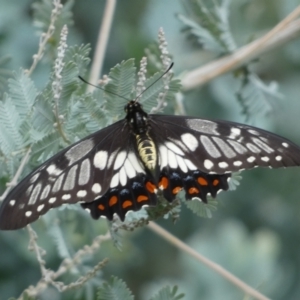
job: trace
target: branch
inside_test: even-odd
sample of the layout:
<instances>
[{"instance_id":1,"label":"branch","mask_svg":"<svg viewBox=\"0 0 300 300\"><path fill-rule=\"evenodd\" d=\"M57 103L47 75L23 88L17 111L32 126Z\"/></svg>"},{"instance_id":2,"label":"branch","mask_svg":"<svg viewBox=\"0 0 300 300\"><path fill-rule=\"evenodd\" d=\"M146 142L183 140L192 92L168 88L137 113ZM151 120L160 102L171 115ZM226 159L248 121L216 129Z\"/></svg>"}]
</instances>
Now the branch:
<instances>
[{"instance_id":1,"label":"branch","mask_svg":"<svg viewBox=\"0 0 300 300\"><path fill-rule=\"evenodd\" d=\"M168 232L158 225L151 221L148 227L157 234L169 242L174 246L185 252L207 266L214 271L232 283L240 289L244 291L247 295L251 296L258 300L271 300L266 297L245 283L235 276L219 265L213 262L202 255L184 243L176 237Z\"/></svg>"},{"instance_id":2,"label":"branch","mask_svg":"<svg viewBox=\"0 0 300 300\"><path fill-rule=\"evenodd\" d=\"M113 17L116 4L116 0L106 0L106 5L102 22L98 37L97 45L94 54L93 60L90 77L89 78L89 82L94 83L96 83L101 74L102 70L103 62L106 50ZM90 93L93 89L93 88L90 84L87 88Z\"/></svg>"},{"instance_id":3,"label":"branch","mask_svg":"<svg viewBox=\"0 0 300 300\"><path fill-rule=\"evenodd\" d=\"M42 33L40 37L40 41L39 46L38 53L33 55L33 62L29 70L26 70L27 75L30 76L40 60L41 60L44 54L45 48L49 40L52 36L55 30L55 26L54 25L57 19L61 12L63 6L60 2L60 0L53 0L53 5L54 7L51 13L51 17L50 22L48 29L46 33Z\"/></svg>"},{"instance_id":4,"label":"branch","mask_svg":"<svg viewBox=\"0 0 300 300\"><path fill-rule=\"evenodd\" d=\"M51 285L58 289L60 292L81 287L90 279L96 276L98 271L105 266L108 261L107 257L94 266L92 270L88 271L87 273L76 280L76 281L69 284L65 284L62 282L55 281L58 277L68 272L69 270L78 265L82 262L82 257L86 255L90 255L100 248L102 242L111 239L110 234L102 235L97 236L93 241L91 245L85 245L82 249L78 250L75 254L72 259L67 258L63 260L63 261L56 272L45 268L45 261L43 257L47 252L37 244L37 235L30 225L28 225L27 228L29 232L30 239L29 246L29 250L34 251L41 269L42 277L35 286L31 286L24 290L18 299L19 300L23 300L25 295L32 297L36 297L42 293L49 285Z\"/></svg>"},{"instance_id":5,"label":"branch","mask_svg":"<svg viewBox=\"0 0 300 300\"><path fill-rule=\"evenodd\" d=\"M264 36L254 41L234 52L233 54L226 56L207 64L188 73L183 77L182 82L183 90L189 90L202 85L208 82L214 78L232 70L236 69L242 65L259 56L259 55L279 46L284 44L300 35L300 20L293 21L300 15L300 5L295 10Z\"/></svg>"}]
</instances>

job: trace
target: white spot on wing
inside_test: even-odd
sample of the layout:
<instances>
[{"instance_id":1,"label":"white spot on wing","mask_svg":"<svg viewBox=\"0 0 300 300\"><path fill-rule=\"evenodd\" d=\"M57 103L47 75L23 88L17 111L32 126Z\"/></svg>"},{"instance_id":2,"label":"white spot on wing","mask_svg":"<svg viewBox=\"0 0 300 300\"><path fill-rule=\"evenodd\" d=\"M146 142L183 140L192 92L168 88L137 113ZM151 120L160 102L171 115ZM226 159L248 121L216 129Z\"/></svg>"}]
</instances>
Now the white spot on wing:
<instances>
[{"instance_id":1,"label":"white spot on wing","mask_svg":"<svg viewBox=\"0 0 300 300\"><path fill-rule=\"evenodd\" d=\"M82 161L79 172L78 184L80 185L84 185L87 184L90 178L90 175L91 165L90 161L87 157L86 159Z\"/></svg>"},{"instance_id":2,"label":"white spot on wing","mask_svg":"<svg viewBox=\"0 0 300 300\"><path fill-rule=\"evenodd\" d=\"M286 142L283 142L282 145L283 146L286 148L290 147L289 146Z\"/></svg>"},{"instance_id":3,"label":"white spot on wing","mask_svg":"<svg viewBox=\"0 0 300 300\"><path fill-rule=\"evenodd\" d=\"M69 160L69 166L81 159L86 155L92 150L94 146L94 141L93 143L92 139L88 139L80 142L72 147L65 153L65 157Z\"/></svg>"},{"instance_id":4,"label":"white spot on wing","mask_svg":"<svg viewBox=\"0 0 300 300\"><path fill-rule=\"evenodd\" d=\"M132 178L135 177L136 173L136 172L131 163L127 158L126 160L123 167L125 170L128 177L128 178Z\"/></svg>"},{"instance_id":5,"label":"white spot on wing","mask_svg":"<svg viewBox=\"0 0 300 300\"><path fill-rule=\"evenodd\" d=\"M68 191L73 189L75 185L76 173L78 167L77 163L76 165L72 166L69 171L67 175L64 183L63 190Z\"/></svg>"},{"instance_id":6,"label":"white spot on wing","mask_svg":"<svg viewBox=\"0 0 300 300\"><path fill-rule=\"evenodd\" d=\"M259 139L260 138L255 138L253 137L252 139L255 144L263 150L267 152L267 153L271 153L275 151L264 142Z\"/></svg>"},{"instance_id":7,"label":"white spot on wing","mask_svg":"<svg viewBox=\"0 0 300 300\"><path fill-rule=\"evenodd\" d=\"M122 186L125 186L127 182L127 177L126 172L124 168L125 167L122 167L119 172L119 179Z\"/></svg>"},{"instance_id":8,"label":"white spot on wing","mask_svg":"<svg viewBox=\"0 0 300 300\"><path fill-rule=\"evenodd\" d=\"M181 135L181 139L182 141L189 150L194 151L196 150L199 144L197 139L190 133L186 133Z\"/></svg>"},{"instance_id":9,"label":"white spot on wing","mask_svg":"<svg viewBox=\"0 0 300 300\"><path fill-rule=\"evenodd\" d=\"M159 148L160 160L160 168L162 169L168 165L168 152L167 148L163 145L162 144Z\"/></svg>"},{"instance_id":10,"label":"white spot on wing","mask_svg":"<svg viewBox=\"0 0 300 300\"><path fill-rule=\"evenodd\" d=\"M218 131L217 130L217 123L211 121L199 119L187 119L186 122L188 127L199 132L204 133L210 134L219 135Z\"/></svg>"},{"instance_id":11,"label":"white spot on wing","mask_svg":"<svg viewBox=\"0 0 300 300\"><path fill-rule=\"evenodd\" d=\"M42 200L48 197L51 187L49 184L45 187L44 188L41 194L40 199Z\"/></svg>"},{"instance_id":12,"label":"white spot on wing","mask_svg":"<svg viewBox=\"0 0 300 300\"><path fill-rule=\"evenodd\" d=\"M26 217L30 217L32 214L32 212L30 211L26 211L25 214Z\"/></svg>"},{"instance_id":13,"label":"white spot on wing","mask_svg":"<svg viewBox=\"0 0 300 300\"><path fill-rule=\"evenodd\" d=\"M77 193L77 197L83 198L84 197L87 195L87 191L85 190L79 190Z\"/></svg>"},{"instance_id":14,"label":"white spot on wing","mask_svg":"<svg viewBox=\"0 0 300 300\"><path fill-rule=\"evenodd\" d=\"M247 158L247 161L250 163L254 162L256 158L253 156L251 156Z\"/></svg>"},{"instance_id":15,"label":"white spot on wing","mask_svg":"<svg viewBox=\"0 0 300 300\"><path fill-rule=\"evenodd\" d=\"M116 187L119 183L119 173L117 173L112 177L110 185L111 189L112 188Z\"/></svg>"},{"instance_id":16,"label":"white spot on wing","mask_svg":"<svg viewBox=\"0 0 300 300\"><path fill-rule=\"evenodd\" d=\"M274 158L278 161L281 161L282 160L282 156L279 155Z\"/></svg>"},{"instance_id":17,"label":"white spot on wing","mask_svg":"<svg viewBox=\"0 0 300 300\"><path fill-rule=\"evenodd\" d=\"M124 151L122 151L118 153L114 164L114 170L117 170L123 165L126 158L126 154L128 154Z\"/></svg>"},{"instance_id":18,"label":"white spot on wing","mask_svg":"<svg viewBox=\"0 0 300 300\"><path fill-rule=\"evenodd\" d=\"M39 182L34 188L30 196L30 198L28 202L29 206L30 205L36 204L34 203L36 202L42 186Z\"/></svg>"},{"instance_id":19,"label":"white spot on wing","mask_svg":"<svg viewBox=\"0 0 300 300\"><path fill-rule=\"evenodd\" d=\"M220 168L227 168L228 167L228 163L224 162L219 162L218 164Z\"/></svg>"},{"instance_id":20,"label":"white spot on wing","mask_svg":"<svg viewBox=\"0 0 300 300\"><path fill-rule=\"evenodd\" d=\"M51 204L55 202L56 201L56 197L51 197L48 202Z\"/></svg>"},{"instance_id":21,"label":"white spot on wing","mask_svg":"<svg viewBox=\"0 0 300 300\"><path fill-rule=\"evenodd\" d=\"M10 206L14 206L16 202L16 200L10 200L9 204Z\"/></svg>"},{"instance_id":22,"label":"white spot on wing","mask_svg":"<svg viewBox=\"0 0 300 300\"><path fill-rule=\"evenodd\" d=\"M34 185L30 185L26 191L25 194L26 192L26 196L29 196L30 195Z\"/></svg>"},{"instance_id":23,"label":"white spot on wing","mask_svg":"<svg viewBox=\"0 0 300 300\"><path fill-rule=\"evenodd\" d=\"M176 156L177 161L179 168L180 166L181 171L184 171L182 172L187 173L188 169L186 163L185 165L184 159L180 156Z\"/></svg>"},{"instance_id":24,"label":"white spot on wing","mask_svg":"<svg viewBox=\"0 0 300 300\"><path fill-rule=\"evenodd\" d=\"M139 173L145 173L144 169L142 168L141 164L137 159L136 155L132 152L130 152L127 157L127 158L130 162L132 166L138 174Z\"/></svg>"},{"instance_id":25,"label":"white spot on wing","mask_svg":"<svg viewBox=\"0 0 300 300\"><path fill-rule=\"evenodd\" d=\"M209 170L214 166L213 162L207 159L205 159L204 163L204 167Z\"/></svg>"},{"instance_id":26,"label":"white spot on wing","mask_svg":"<svg viewBox=\"0 0 300 300\"><path fill-rule=\"evenodd\" d=\"M242 165L242 162L240 161L235 161L234 160L233 165L238 167Z\"/></svg>"},{"instance_id":27,"label":"white spot on wing","mask_svg":"<svg viewBox=\"0 0 300 300\"><path fill-rule=\"evenodd\" d=\"M248 129L248 132L251 134L259 136L261 134L257 131L252 129Z\"/></svg>"},{"instance_id":28,"label":"white spot on wing","mask_svg":"<svg viewBox=\"0 0 300 300\"><path fill-rule=\"evenodd\" d=\"M208 154L212 157L217 158L221 156L221 154L217 148L214 144L210 139L209 137L202 135L200 136L200 140L204 148Z\"/></svg>"},{"instance_id":29,"label":"white spot on wing","mask_svg":"<svg viewBox=\"0 0 300 300\"><path fill-rule=\"evenodd\" d=\"M261 156L261 160L267 162L271 159L270 158L266 156L262 157Z\"/></svg>"},{"instance_id":30,"label":"white spot on wing","mask_svg":"<svg viewBox=\"0 0 300 300\"><path fill-rule=\"evenodd\" d=\"M119 147L118 149L114 151L114 152L110 154L107 164L107 168L110 168L112 164L112 161L113 163L115 157L119 150Z\"/></svg>"},{"instance_id":31,"label":"white spot on wing","mask_svg":"<svg viewBox=\"0 0 300 300\"><path fill-rule=\"evenodd\" d=\"M43 209L45 205L43 204L39 205L37 208L38 213L39 212Z\"/></svg>"},{"instance_id":32,"label":"white spot on wing","mask_svg":"<svg viewBox=\"0 0 300 300\"><path fill-rule=\"evenodd\" d=\"M254 153L259 153L262 151L260 149L251 143L247 143L246 145L249 150Z\"/></svg>"},{"instance_id":33,"label":"white spot on wing","mask_svg":"<svg viewBox=\"0 0 300 300\"><path fill-rule=\"evenodd\" d=\"M175 153L183 156L184 154L183 152L178 146L171 142L166 142L165 144L169 150L170 148L170 150Z\"/></svg>"},{"instance_id":34,"label":"white spot on wing","mask_svg":"<svg viewBox=\"0 0 300 300\"><path fill-rule=\"evenodd\" d=\"M59 191L61 187L64 176L64 174L63 174L59 177L58 177L54 184L53 189L52 187L52 192L54 193Z\"/></svg>"},{"instance_id":35,"label":"white spot on wing","mask_svg":"<svg viewBox=\"0 0 300 300\"><path fill-rule=\"evenodd\" d=\"M233 148L236 152L240 154L244 154L245 153L249 151L244 147L244 146L237 142L233 140L229 140L229 138L227 141Z\"/></svg>"},{"instance_id":36,"label":"white spot on wing","mask_svg":"<svg viewBox=\"0 0 300 300\"><path fill-rule=\"evenodd\" d=\"M71 194L65 194L62 196L62 200L69 200L71 198Z\"/></svg>"},{"instance_id":37,"label":"white spot on wing","mask_svg":"<svg viewBox=\"0 0 300 300\"><path fill-rule=\"evenodd\" d=\"M178 164L177 163L176 157L174 153L172 151L168 150L168 163L169 167L174 168L174 169L177 168Z\"/></svg>"},{"instance_id":38,"label":"white spot on wing","mask_svg":"<svg viewBox=\"0 0 300 300\"><path fill-rule=\"evenodd\" d=\"M184 159L185 164L187 165L188 169L192 170L196 170L198 168L188 159Z\"/></svg>"},{"instance_id":39,"label":"white spot on wing","mask_svg":"<svg viewBox=\"0 0 300 300\"><path fill-rule=\"evenodd\" d=\"M229 136L230 139L236 139L238 135L239 136L241 133L241 129L233 127L234 128L231 128L230 132L231 130L231 132Z\"/></svg>"},{"instance_id":40,"label":"white spot on wing","mask_svg":"<svg viewBox=\"0 0 300 300\"><path fill-rule=\"evenodd\" d=\"M221 150L227 158L232 158L236 156L236 154L230 146L223 140L217 137L212 137L212 138L217 144Z\"/></svg>"},{"instance_id":41,"label":"white spot on wing","mask_svg":"<svg viewBox=\"0 0 300 300\"><path fill-rule=\"evenodd\" d=\"M38 178L40 174L40 172L37 173L30 178L30 183L34 183Z\"/></svg>"},{"instance_id":42,"label":"white spot on wing","mask_svg":"<svg viewBox=\"0 0 300 300\"><path fill-rule=\"evenodd\" d=\"M92 192L96 194L99 194L101 191L101 185L98 183L94 183L92 187Z\"/></svg>"},{"instance_id":43,"label":"white spot on wing","mask_svg":"<svg viewBox=\"0 0 300 300\"><path fill-rule=\"evenodd\" d=\"M95 154L94 158L93 163L95 167L101 169L99 170L103 170L106 166L108 155L107 151L101 151L103 150L99 151Z\"/></svg>"},{"instance_id":44,"label":"white spot on wing","mask_svg":"<svg viewBox=\"0 0 300 300\"><path fill-rule=\"evenodd\" d=\"M58 168L53 164L49 166L48 166L46 170L47 171L49 175L54 177L59 176L62 172L63 171Z\"/></svg>"}]
</instances>

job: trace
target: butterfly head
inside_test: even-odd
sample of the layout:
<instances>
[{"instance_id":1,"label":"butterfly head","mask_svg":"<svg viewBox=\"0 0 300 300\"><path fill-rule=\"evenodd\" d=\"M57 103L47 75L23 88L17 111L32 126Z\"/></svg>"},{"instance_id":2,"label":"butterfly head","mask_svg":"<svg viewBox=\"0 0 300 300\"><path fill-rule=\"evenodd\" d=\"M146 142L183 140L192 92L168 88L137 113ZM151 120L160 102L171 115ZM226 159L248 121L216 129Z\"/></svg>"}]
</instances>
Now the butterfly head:
<instances>
[{"instance_id":1,"label":"butterfly head","mask_svg":"<svg viewBox=\"0 0 300 300\"><path fill-rule=\"evenodd\" d=\"M133 133L138 134L140 134L148 131L148 116L146 112L142 109L142 105L134 100L132 100L125 106L126 118L127 122Z\"/></svg>"}]
</instances>

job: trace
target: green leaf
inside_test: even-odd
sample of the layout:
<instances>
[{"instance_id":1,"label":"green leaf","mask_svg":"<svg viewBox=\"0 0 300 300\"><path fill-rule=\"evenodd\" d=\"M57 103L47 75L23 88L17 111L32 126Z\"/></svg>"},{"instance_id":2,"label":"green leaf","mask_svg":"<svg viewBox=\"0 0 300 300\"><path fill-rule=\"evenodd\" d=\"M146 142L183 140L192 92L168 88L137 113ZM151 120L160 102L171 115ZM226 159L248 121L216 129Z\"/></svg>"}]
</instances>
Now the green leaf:
<instances>
[{"instance_id":1,"label":"green leaf","mask_svg":"<svg viewBox=\"0 0 300 300\"><path fill-rule=\"evenodd\" d=\"M0 59L0 96L6 90L7 84L7 79L12 76L13 72L8 69L4 68L4 66L12 59L8 56L2 56Z\"/></svg>"},{"instance_id":2,"label":"green leaf","mask_svg":"<svg viewBox=\"0 0 300 300\"><path fill-rule=\"evenodd\" d=\"M242 113L246 116L246 120L250 120L250 117L259 115L263 116L272 111L275 100L280 100L284 97L278 92L278 85L276 82L272 82L268 85L263 82L257 75L247 70L244 76L242 85L240 89L237 93L237 98L243 108Z\"/></svg>"},{"instance_id":3,"label":"green leaf","mask_svg":"<svg viewBox=\"0 0 300 300\"><path fill-rule=\"evenodd\" d=\"M53 131L53 126L56 121L55 116L53 112L52 98L50 97L53 97L52 90L48 88L46 88L43 92L38 98L37 102L35 104L33 109L32 126L35 130L41 134L45 135L48 134Z\"/></svg>"},{"instance_id":4,"label":"green leaf","mask_svg":"<svg viewBox=\"0 0 300 300\"><path fill-rule=\"evenodd\" d=\"M189 200L184 202L188 208L192 211L197 215L201 217L208 218L212 218L212 211L216 211L217 209L218 201L212 198L208 198L208 202L207 204L201 201L200 199L194 198L193 200Z\"/></svg>"},{"instance_id":5,"label":"green leaf","mask_svg":"<svg viewBox=\"0 0 300 300\"><path fill-rule=\"evenodd\" d=\"M155 296L150 299L151 300L177 300L185 298L183 293L179 294L177 294L178 288L179 287L175 286L172 288L169 286L165 286L167 287L162 288Z\"/></svg>"},{"instance_id":6,"label":"green leaf","mask_svg":"<svg viewBox=\"0 0 300 300\"><path fill-rule=\"evenodd\" d=\"M110 281L107 283L103 283L102 287L99 288L97 294L97 300L134 300L134 298L131 292L126 285L122 280L117 278L118 277L112 277Z\"/></svg>"},{"instance_id":7,"label":"green leaf","mask_svg":"<svg viewBox=\"0 0 300 300\"><path fill-rule=\"evenodd\" d=\"M64 59L66 62L71 61L76 65L79 74L84 74L88 65L90 62L89 53L90 55L91 48L89 44L85 45L83 44L81 45L75 45L68 48L67 48Z\"/></svg>"},{"instance_id":8,"label":"green leaf","mask_svg":"<svg viewBox=\"0 0 300 300\"><path fill-rule=\"evenodd\" d=\"M231 191L237 190L236 189L240 184L240 182L242 178L243 177L239 174L242 172L233 172L231 175L231 176L228 182L230 192Z\"/></svg>"},{"instance_id":9,"label":"green leaf","mask_svg":"<svg viewBox=\"0 0 300 300\"><path fill-rule=\"evenodd\" d=\"M12 102L12 100L9 96L5 94L3 101L0 102L0 148L2 152L6 155L10 155L11 152L19 150L23 142L23 138L20 133L19 130L21 123L21 119L19 114L16 108Z\"/></svg>"},{"instance_id":10,"label":"green leaf","mask_svg":"<svg viewBox=\"0 0 300 300\"><path fill-rule=\"evenodd\" d=\"M9 79L8 83L9 89L9 94L12 100L21 119L25 119L29 116L33 104L36 99L37 95L37 91L33 82L21 69L19 72L15 73L13 78Z\"/></svg>"},{"instance_id":11,"label":"green leaf","mask_svg":"<svg viewBox=\"0 0 300 300\"><path fill-rule=\"evenodd\" d=\"M150 112L151 108L155 107L157 105L157 101L159 93L164 92L164 88L165 84L163 80L161 79L157 81L154 85L152 85L163 73L163 71L162 71L153 75L153 76L146 80L145 84L145 88L148 88L142 95L140 102L145 110ZM147 87L152 86L149 88Z\"/></svg>"},{"instance_id":12,"label":"green leaf","mask_svg":"<svg viewBox=\"0 0 300 300\"><path fill-rule=\"evenodd\" d=\"M32 160L39 161L44 161L59 150L60 143L61 137L58 133L59 132L54 132L49 134L44 137L39 141L38 141L32 145L32 150L31 154L32 156Z\"/></svg>"},{"instance_id":13,"label":"green leaf","mask_svg":"<svg viewBox=\"0 0 300 300\"><path fill-rule=\"evenodd\" d=\"M121 62L121 64L117 64L114 68L112 68L108 76L109 78L109 83L105 87L105 91L108 91L105 94L105 98L107 102L106 107L107 110L111 116L116 117L124 114L124 106L126 102L116 95L127 98L127 99L131 99L131 94L133 90L135 82L135 75L136 69L134 65L134 59L129 59L129 60ZM110 94L112 93L117 95Z\"/></svg>"},{"instance_id":14,"label":"green leaf","mask_svg":"<svg viewBox=\"0 0 300 300\"><path fill-rule=\"evenodd\" d=\"M185 28L190 34L197 39L199 43L203 48L211 51L219 55L224 53L233 52L237 47L233 38L229 25L229 6L232 0L221 0L220 3L216 2L207 3L211 6L205 6L203 1L199 1L190 0L184 3L190 17L186 17L182 15L178 15L179 20L181 20L186 27Z\"/></svg>"}]
</instances>

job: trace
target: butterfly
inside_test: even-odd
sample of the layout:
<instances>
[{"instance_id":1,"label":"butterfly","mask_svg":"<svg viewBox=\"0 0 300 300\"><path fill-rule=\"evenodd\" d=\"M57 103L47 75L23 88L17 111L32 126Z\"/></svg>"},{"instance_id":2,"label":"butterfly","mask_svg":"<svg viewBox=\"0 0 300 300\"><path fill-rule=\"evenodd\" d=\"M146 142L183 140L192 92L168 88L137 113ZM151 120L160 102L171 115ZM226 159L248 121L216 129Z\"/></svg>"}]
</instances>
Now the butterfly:
<instances>
[{"instance_id":1,"label":"butterfly","mask_svg":"<svg viewBox=\"0 0 300 300\"><path fill-rule=\"evenodd\" d=\"M159 194L171 203L180 191L184 190L186 199L199 198L206 204L208 195L215 197L219 191L228 189L228 182L232 172L253 168L258 166L276 168L281 167L300 166L300 147L288 140L264 130L242 124L225 121L216 121L184 116L146 114L138 100L132 100L125 106L126 118L96 132L66 148L46 161L11 190L0 207L0 229L5 230L19 229L36 220L50 209L65 204L79 203L96 219L103 216L111 220L116 213L122 221L128 211L136 211L145 205L156 206Z\"/></svg>"}]
</instances>

